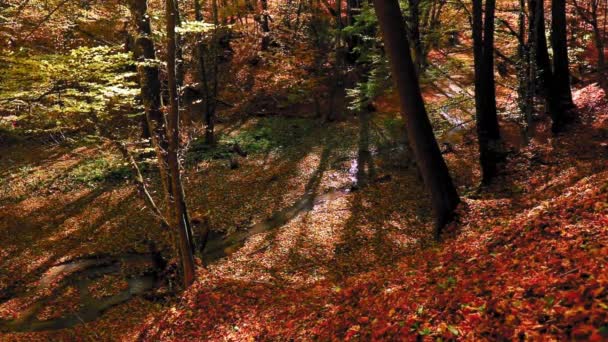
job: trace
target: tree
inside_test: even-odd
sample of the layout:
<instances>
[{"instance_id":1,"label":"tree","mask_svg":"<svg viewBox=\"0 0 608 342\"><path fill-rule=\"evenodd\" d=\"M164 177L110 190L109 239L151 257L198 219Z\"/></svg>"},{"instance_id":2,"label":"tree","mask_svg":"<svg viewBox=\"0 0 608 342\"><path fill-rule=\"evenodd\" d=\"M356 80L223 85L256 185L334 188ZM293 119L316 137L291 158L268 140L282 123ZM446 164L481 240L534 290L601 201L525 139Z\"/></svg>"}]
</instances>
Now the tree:
<instances>
[{"instance_id":1,"label":"tree","mask_svg":"<svg viewBox=\"0 0 608 342\"><path fill-rule=\"evenodd\" d=\"M140 80L141 94L152 143L155 149L158 161L160 175L165 197L165 201L168 202L171 189L171 183L167 169L165 152L168 147L168 140L166 134L165 122L161 107L161 86L159 64L156 58L154 43L152 40L152 30L150 20L148 13L148 0L130 0L128 3L136 33L135 44L135 56L138 62L138 71Z\"/></svg>"},{"instance_id":2,"label":"tree","mask_svg":"<svg viewBox=\"0 0 608 342\"><path fill-rule=\"evenodd\" d=\"M184 84L184 79L186 70L185 69L183 51L183 39L181 34L176 34L176 77L178 92L180 91ZM175 16L176 22L176 26L181 26L181 15L178 1L174 0Z\"/></svg>"},{"instance_id":3,"label":"tree","mask_svg":"<svg viewBox=\"0 0 608 342\"><path fill-rule=\"evenodd\" d=\"M262 37L261 50L266 51L270 44L270 19L268 5L268 0L260 0L262 12L260 22L261 27L263 36Z\"/></svg>"},{"instance_id":4,"label":"tree","mask_svg":"<svg viewBox=\"0 0 608 342\"><path fill-rule=\"evenodd\" d=\"M177 248L180 254L180 258L183 275L183 284L185 288L192 284L195 274L194 269L193 246L191 231L189 228L190 224L181 180L180 162L178 157L179 139L179 98L176 75L176 51L177 37L176 32L177 10L176 11L177 0L166 0L167 61L167 69L169 100L169 113L167 117L167 133L169 140L169 145L167 151L167 162L171 178L172 188L169 197L169 203L171 214L171 227L177 236Z\"/></svg>"},{"instance_id":5,"label":"tree","mask_svg":"<svg viewBox=\"0 0 608 342\"><path fill-rule=\"evenodd\" d=\"M452 219L454 211L460 200L434 135L423 101L414 64L411 57L409 44L403 18L397 0L373 0L379 21L385 46L391 65L393 77L398 89L401 105L401 113L407 124L407 130L410 143L425 184L430 192L433 210L435 217L435 235L439 238L443 227Z\"/></svg>"},{"instance_id":6,"label":"tree","mask_svg":"<svg viewBox=\"0 0 608 342\"><path fill-rule=\"evenodd\" d=\"M600 14L600 0L591 0L585 1L577 0L573 0L574 7L583 21L592 27L595 46L598 52L597 68L599 73L604 73L606 66L606 59L604 50L605 46L602 30L599 19ZM604 28L604 34L605 32L605 26ZM599 79L602 79L601 75Z\"/></svg>"},{"instance_id":7,"label":"tree","mask_svg":"<svg viewBox=\"0 0 608 342\"><path fill-rule=\"evenodd\" d=\"M527 145L530 140L530 130L532 125L534 101L534 82L532 76L535 75L534 63L530 63L532 61L530 43L534 41L533 36L526 27L528 17L526 11L526 0L519 0L518 27L517 35L518 43L518 72L517 76L518 80L518 97L519 107L524 119L523 126L523 136ZM525 38L527 34L528 39Z\"/></svg>"},{"instance_id":8,"label":"tree","mask_svg":"<svg viewBox=\"0 0 608 342\"><path fill-rule=\"evenodd\" d=\"M567 39L566 4L566 0L552 0L552 22L551 41L553 52L554 79L555 95L559 97L560 103L563 107L571 109L575 107L573 102L570 83L570 75L568 54Z\"/></svg>"},{"instance_id":9,"label":"tree","mask_svg":"<svg viewBox=\"0 0 608 342\"><path fill-rule=\"evenodd\" d=\"M409 11L408 26L409 39L414 46L414 62L418 73L426 67L426 56L423 50L423 46L421 37L420 26L420 6L421 0L408 0L408 7Z\"/></svg>"},{"instance_id":10,"label":"tree","mask_svg":"<svg viewBox=\"0 0 608 342\"><path fill-rule=\"evenodd\" d=\"M482 0L473 0L473 34L475 73L475 89L476 117L482 175L482 184L488 184L496 175L500 151L500 135L497 114L494 71L494 34L495 0L486 0L484 17Z\"/></svg>"},{"instance_id":11,"label":"tree","mask_svg":"<svg viewBox=\"0 0 608 342\"><path fill-rule=\"evenodd\" d=\"M202 98L205 106L204 121L206 129L205 132L205 140L207 144L212 145L215 143L214 130L214 121L217 93L217 54L216 49L217 21L215 2L213 6L214 28L214 35L211 43L213 48L208 52L208 46L205 42L205 38L202 33L197 35L198 78L202 88ZM194 0L195 19L201 22L204 20L202 6L200 0ZM212 68L208 67L207 59L211 64Z\"/></svg>"},{"instance_id":12,"label":"tree","mask_svg":"<svg viewBox=\"0 0 608 342\"><path fill-rule=\"evenodd\" d=\"M207 128L211 127L211 130L206 130L206 142L210 144L214 142L213 126L210 124L214 116L215 106L211 101L215 101L217 94L210 92L209 77L205 59L207 54L203 33L197 36L198 71L199 81L202 87L202 96L205 106L204 121ZM203 224L202 229L201 236L198 240L198 244L197 248L201 251L203 251L206 245L209 228L207 224ZM195 19L200 22L204 20L202 8L200 0L194 0ZM213 63L217 63L217 59L214 58Z\"/></svg>"},{"instance_id":13,"label":"tree","mask_svg":"<svg viewBox=\"0 0 608 342\"><path fill-rule=\"evenodd\" d=\"M563 123L565 120L566 115L562 106L561 106L559 97L556 91L554 76L553 72L547 44L544 10L544 1L540 0L529 0L530 18L531 31L534 37L532 47L535 58L536 70L538 77L539 93L544 97L547 109L552 119L552 131L556 133L563 128Z\"/></svg>"}]
</instances>

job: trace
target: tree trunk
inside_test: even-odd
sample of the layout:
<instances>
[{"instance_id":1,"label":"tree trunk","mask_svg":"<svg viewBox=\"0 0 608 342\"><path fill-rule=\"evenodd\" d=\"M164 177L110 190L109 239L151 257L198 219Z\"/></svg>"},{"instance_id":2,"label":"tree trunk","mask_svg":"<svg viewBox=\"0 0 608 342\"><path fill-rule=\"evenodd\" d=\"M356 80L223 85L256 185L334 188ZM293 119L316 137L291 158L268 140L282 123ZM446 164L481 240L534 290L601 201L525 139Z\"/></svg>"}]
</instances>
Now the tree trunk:
<instances>
[{"instance_id":1,"label":"tree trunk","mask_svg":"<svg viewBox=\"0 0 608 342\"><path fill-rule=\"evenodd\" d=\"M160 175L165 197L165 201L168 202L171 191L171 184L170 177L167 171L166 153L168 146L168 140L166 134L165 120L161 107L161 88L159 64L156 59L155 48L152 39L152 31L149 17L147 13L148 5L147 0L130 0L128 4L132 15L133 22L137 32L135 54L139 63L138 70L140 80L141 94L152 142L157 156Z\"/></svg>"},{"instance_id":2,"label":"tree trunk","mask_svg":"<svg viewBox=\"0 0 608 342\"><path fill-rule=\"evenodd\" d=\"M183 275L183 285L186 288L193 283L195 274L194 265L192 238L188 228L190 222L186 222L188 217L183 192L178 155L179 139L179 100L176 75L176 50L177 36L175 30L177 17L175 5L177 5L177 0L166 0L166 19L167 41L167 67L169 102L169 113L167 117L167 132L169 139L169 146L167 152L167 160L172 182L172 191L170 195L171 221L173 231L176 233L178 250L179 250Z\"/></svg>"},{"instance_id":3,"label":"tree trunk","mask_svg":"<svg viewBox=\"0 0 608 342\"><path fill-rule=\"evenodd\" d=\"M560 104L565 107L571 109L575 107L573 103L571 90L567 40L566 3L566 0L552 0L552 24L551 41L553 50L554 80L554 86L556 89L556 93L560 100Z\"/></svg>"},{"instance_id":4,"label":"tree trunk","mask_svg":"<svg viewBox=\"0 0 608 342\"><path fill-rule=\"evenodd\" d=\"M605 70L606 66L605 56L604 49L605 46L603 38L602 30L600 29L599 18L599 0L592 0L591 5L591 18L590 22L592 26L594 34L593 34L596 47L598 51L598 72L600 73L600 77L603 80L602 76Z\"/></svg>"},{"instance_id":5,"label":"tree trunk","mask_svg":"<svg viewBox=\"0 0 608 342\"><path fill-rule=\"evenodd\" d=\"M420 29L420 0L408 0L409 8L409 15L408 28L409 38L413 46L414 63L418 74L425 68L425 59Z\"/></svg>"},{"instance_id":6,"label":"tree trunk","mask_svg":"<svg viewBox=\"0 0 608 342\"><path fill-rule=\"evenodd\" d=\"M333 71L333 83L329 95L329 103L327 117L321 121L330 121L341 120L344 107L344 100L346 93L344 75L344 67L346 60L346 52L343 43L342 5L341 1L336 1L335 16L336 25L335 54L335 61Z\"/></svg>"},{"instance_id":7,"label":"tree trunk","mask_svg":"<svg viewBox=\"0 0 608 342\"><path fill-rule=\"evenodd\" d=\"M523 115L522 133L526 146L530 140L530 129L532 125L533 99L531 81L530 75L531 71L530 54L530 41L526 42L526 0L519 0L520 10L519 8L518 25L518 61L518 99L520 111Z\"/></svg>"},{"instance_id":8,"label":"tree trunk","mask_svg":"<svg viewBox=\"0 0 608 342\"><path fill-rule=\"evenodd\" d=\"M270 44L270 20L268 10L268 0L261 0L262 13L261 17L262 37L261 50L266 51Z\"/></svg>"},{"instance_id":9,"label":"tree trunk","mask_svg":"<svg viewBox=\"0 0 608 342\"><path fill-rule=\"evenodd\" d=\"M593 25L594 37L595 44L598 51L598 72L602 75L606 68L603 37L596 18L595 20L595 24Z\"/></svg>"},{"instance_id":10,"label":"tree trunk","mask_svg":"<svg viewBox=\"0 0 608 342\"><path fill-rule=\"evenodd\" d=\"M176 34L176 80L178 88L178 94L184 84L185 72L183 50L183 46L182 48L183 39L180 34ZM176 26L181 26L181 16L179 8L178 0L174 0L175 17L176 21Z\"/></svg>"},{"instance_id":11,"label":"tree trunk","mask_svg":"<svg viewBox=\"0 0 608 342\"><path fill-rule=\"evenodd\" d=\"M215 145L215 136L214 132L215 122L215 115L218 92L218 72L219 70L217 54L218 56L218 37L219 17L217 0L212 0L212 12L214 27L214 31L212 41L211 57L212 59L212 76L210 93L210 97L208 102L205 117L205 142L209 145Z\"/></svg>"},{"instance_id":12,"label":"tree trunk","mask_svg":"<svg viewBox=\"0 0 608 342\"><path fill-rule=\"evenodd\" d=\"M215 114L211 112L212 108L209 83L205 58L206 54L206 47L203 40L204 38L202 34L197 37L198 41L197 45L199 70L199 80L202 86L202 96L205 106L205 110L204 119L205 125L208 125L211 117ZM202 238L197 239L198 244L197 244L196 249L202 252L204 249L206 244L209 231L209 227L206 222L202 222L202 230L200 235ZM198 22L204 20L202 7L200 1L201 0L194 0L195 18ZM213 136L213 132L211 132L211 136Z\"/></svg>"},{"instance_id":13,"label":"tree trunk","mask_svg":"<svg viewBox=\"0 0 608 342\"><path fill-rule=\"evenodd\" d=\"M497 167L500 157L500 135L497 114L494 71L494 24L495 0L487 0L485 6L485 18L482 17L483 9L482 0L473 0L473 28L475 71L475 85L476 117L480 156L480 162L482 174L482 184L488 185L497 173Z\"/></svg>"},{"instance_id":14,"label":"tree trunk","mask_svg":"<svg viewBox=\"0 0 608 342\"><path fill-rule=\"evenodd\" d=\"M424 105L414 65L411 58L409 45L402 15L397 0L374 0L375 6L386 48L392 68L393 77L399 93L401 104L401 113L407 124L408 136L425 184L430 192L433 210L435 217L435 230L436 238L439 238L443 228L453 217L454 211L460 200L434 135L433 130Z\"/></svg>"},{"instance_id":15,"label":"tree trunk","mask_svg":"<svg viewBox=\"0 0 608 342\"><path fill-rule=\"evenodd\" d=\"M555 134L563 127L562 122L565 115L564 110L560 104L560 100L554 85L554 75L551 66L550 56L549 56L545 31L544 4L543 0L530 0L530 6L531 16L534 20L533 28L534 32L535 53L536 57L536 67L540 88L540 92L543 96L546 104L546 108L550 115L553 121L552 130Z\"/></svg>"},{"instance_id":16,"label":"tree trunk","mask_svg":"<svg viewBox=\"0 0 608 342\"><path fill-rule=\"evenodd\" d=\"M536 60L537 68L541 89L547 97L548 93L548 87L552 81L552 72L550 59L548 51L547 41L545 33L546 32L544 10L544 4L543 0L532 0L534 3L534 7L530 5L530 10L534 12L534 27L533 25L536 47Z\"/></svg>"}]
</instances>

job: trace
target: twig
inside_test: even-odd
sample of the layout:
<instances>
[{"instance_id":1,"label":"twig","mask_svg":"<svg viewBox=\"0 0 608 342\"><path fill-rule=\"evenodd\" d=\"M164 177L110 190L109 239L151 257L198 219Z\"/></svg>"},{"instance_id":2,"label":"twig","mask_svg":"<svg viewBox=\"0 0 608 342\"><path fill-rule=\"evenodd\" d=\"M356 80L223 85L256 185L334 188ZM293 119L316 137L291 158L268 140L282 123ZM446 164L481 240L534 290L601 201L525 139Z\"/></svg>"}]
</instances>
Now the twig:
<instances>
[{"instance_id":1,"label":"twig","mask_svg":"<svg viewBox=\"0 0 608 342\"><path fill-rule=\"evenodd\" d=\"M162 224L166 227L170 227L168 222L156 204L154 200L148 190L146 185L142 174L140 169L132 155L124 143L122 142L111 139L107 139L117 147L125 159L130 163L131 168L135 175L135 180L137 184L141 194L143 195L145 201L154 215L161 220Z\"/></svg>"},{"instance_id":2,"label":"twig","mask_svg":"<svg viewBox=\"0 0 608 342\"><path fill-rule=\"evenodd\" d=\"M25 40L29 39L35 31L36 31L56 12L64 5L69 2L69 0L65 0L61 2L50 12L32 29L24 39Z\"/></svg>"},{"instance_id":3,"label":"twig","mask_svg":"<svg viewBox=\"0 0 608 342\"><path fill-rule=\"evenodd\" d=\"M101 127L97 118L93 113L91 116L92 120L103 137L104 138L115 146L121 153L124 159L128 161L135 176L135 181L148 207L154 216L160 220L164 227L170 227L169 223L160 210L148 190L143 176L140 169L132 155L124 143L114 138L111 133Z\"/></svg>"}]
</instances>

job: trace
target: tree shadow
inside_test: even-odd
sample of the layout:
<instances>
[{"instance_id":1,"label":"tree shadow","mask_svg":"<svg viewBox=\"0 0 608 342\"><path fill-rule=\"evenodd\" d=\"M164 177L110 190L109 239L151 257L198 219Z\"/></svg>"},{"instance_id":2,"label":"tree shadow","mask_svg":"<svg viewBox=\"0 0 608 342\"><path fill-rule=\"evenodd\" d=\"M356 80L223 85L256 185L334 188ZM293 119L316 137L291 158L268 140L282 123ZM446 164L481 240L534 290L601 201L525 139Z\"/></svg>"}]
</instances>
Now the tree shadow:
<instances>
[{"instance_id":1,"label":"tree shadow","mask_svg":"<svg viewBox=\"0 0 608 342\"><path fill-rule=\"evenodd\" d=\"M247 239L257 234L268 232L264 240L261 245L271 244L277 234L277 229L285 225L302 213L305 213L313 209L315 200L317 196L320 184L324 174L328 167L331 153L331 147L326 145L323 148L318 166L309 179L304 189L304 193L295 201L289 206L274 212L269 218L252 226L248 229L244 231L232 234L223 238L209 241L208 245L205 251L206 261L210 262L226 256L225 250L229 249L233 250L242 246Z\"/></svg>"},{"instance_id":2,"label":"tree shadow","mask_svg":"<svg viewBox=\"0 0 608 342\"><path fill-rule=\"evenodd\" d=\"M351 215L344 225L341 236L334 249L333 256L329 262L333 265L330 271L330 276L337 280L353 274L367 271L379 266L393 262L415 244L422 242L426 239L432 239L431 231L423 228L424 222L416 222L420 227L416 235L411 234L417 229L397 227L392 223L394 215L405 214L404 217L414 217L427 214L423 211L426 202L423 188L418 180L417 173L411 168L407 167L392 175L388 174L382 177L377 177L379 169L371 152L370 129L370 113L360 113L359 118L359 139L356 176L356 185L349 202ZM400 235L412 235L407 242L401 243L395 239ZM409 164L409 159L405 154L402 158L403 164ZM414 225L417 218L406 223ZM381 159L385 157L380 155L376 158ZM408 189L404 189L402 185L407 185ZM401 199L405 203L398 203Z\"/></svg>"},{"instance_id":3,"label":"tree shadow","mask_svg":"<svg viewBox=\"0 0 608 342\"><path fill-rule=\"evenodd\" d=\"M64 205L50 204L54 207L42 206L25 216L16 216L14 211L0 215L0 230L3 242L12 247L0 268L4 274L0 277L7 279L0 293L1 302L24 294L33 289L28 284L34 284L44 272L61 260L71 256L78 256L78 253L94 253L98 251L103 255L111 254L111 250L103 247L112 243L112 237L117 238L116 230L122 230L129 218L128 211L134 207L129 194L115 201L111 195L113 191L120 190L118 186L101 186L81 195ZM18 210L20 204L15 204L12 210ZM135 239L141 234L133 233Z\"/></svg>"},{"instance_id":4,"label":"tree shadow","mask_svg":"<svg viewBox=\"0 0 608 342\"><path fill-rule=\"evenodd\" d=\"M283 225L302 211L308 210L315 198L310 193L311 189L319 187L323 174L315 164L320 163L325 170L329 167L331 146L322 146L336 129L335 125L318 127L313 120L297 119L285 119L283 123L272 122L269 127L261 126L260 141L273 130L294 131L290 133L278 132L279 137L273 137L269 144L280 148L252 153L241 159L237 168L228 171L225 164L216 162L210 163L201 174L191 178L186 186L204 189L203 191L187 193L188 201L194 216L207 214L213 240L223 240L224 235L234 235L239 241L252 231L256 233L261 225ZM216 259L224 254L219 252L226 243L212 243L208 250L214 250L210 259ZM258 135L253 128L255 133L246 133L256 144Z\"/></svg>"}]
</instances>

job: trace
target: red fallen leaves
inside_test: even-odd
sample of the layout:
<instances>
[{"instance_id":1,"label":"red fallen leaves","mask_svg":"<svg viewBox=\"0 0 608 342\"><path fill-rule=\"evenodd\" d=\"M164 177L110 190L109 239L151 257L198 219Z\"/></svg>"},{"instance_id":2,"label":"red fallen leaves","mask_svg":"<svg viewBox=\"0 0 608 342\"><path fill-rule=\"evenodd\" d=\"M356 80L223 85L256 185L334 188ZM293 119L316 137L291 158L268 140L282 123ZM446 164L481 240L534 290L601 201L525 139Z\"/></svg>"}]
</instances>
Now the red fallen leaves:
<instances>
[{"instance_id":1,"label":"red fallen leaves","mask_svg":"<svg viewBox=\"0 0 608 342\"><path fill-rule=\"evenodd\" d=\"M568 146L559 147L559 166L574 165L572 171L562 175L542 174L553 170L523 169L522 179L534 178L542 190L535 193L534 186L525 191L520 203L505 205L494 199L466 200L458 226L452 227L449 238L439 246L423 249L392 264L336 282L325 279L311 285L284 287L269 283L241 282L222 276L204 279L190 290L181 306L148 325L142 337L146 340L248 340L415 340L419 338L478 340L514 339L551 340L575 339L597 341L608 340L608 217L607 213L608 189L606 164L597 153L599 167L580 164L575 157L566 154ZM576 131L569 138L582 140L584 132ZM528 202L535 204L526 208Z\"/></svg>"},{"instance_id":2,"label":"red fallen leaves","mask_svg":"<svg viewBox=\"0 0 608 342\"><path fill-rule=\"evenodd\" d=\"M194 311L193 315L170 313L164 318L158 335L147 335L151 339L158 337L164 339L202 337L210 339L240 340L246 337L256 337L261 339L296 338L331 340L377 340L399 338L406 339L427 336L450 338L515 338L519 336L534 338L550 335L556 338L602 340L601 329L606 320L606 287L608 283L605 270L607 251L604 246L607 239L606 229L588 231L588 224L569 227L572 238L563 240L559 234L548 234L564 228L555 220L555 216L568 212L572 215L588 209L583 203L592 203L584 197L568 202L573 211L562 206L570 199L561 197L543 213L551 224L543 229L537 224L525 229L527 216L521 215L508 227L494 229L477 237L487 242L473 247L464 238L448 241L444 250L431 249L404 260L396 266L384 268L348 279L336 290L327 282L303 289L276 288L267 284L234 283L208 290L195 289L198 293L194 301L188 302L181 312ZM606 193L595 191L588 194L598 199L606 199ZM585 248L581 248L581 235L592 235ZM588 216L587 221L601 218Z\"/></svg>"}]
</instances>

